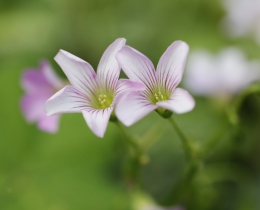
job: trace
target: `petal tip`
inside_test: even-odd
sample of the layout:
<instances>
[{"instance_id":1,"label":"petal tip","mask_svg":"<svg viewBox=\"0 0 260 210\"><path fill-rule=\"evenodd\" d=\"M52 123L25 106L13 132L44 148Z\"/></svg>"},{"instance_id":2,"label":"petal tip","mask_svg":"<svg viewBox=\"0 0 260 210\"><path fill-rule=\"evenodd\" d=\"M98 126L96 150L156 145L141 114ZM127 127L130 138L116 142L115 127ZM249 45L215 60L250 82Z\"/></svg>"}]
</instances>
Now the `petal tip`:
<instances>
[{"instance_id":1,"label":"petal tip","mask_svg":"<svg viewBox=\"0 0 260 210\"><path fill-rule=\"evenodd\" d=\"M124 38L118 38L114 41L122 42L122 44L125 44L126 43L126 39Z\"/></svg>"}]
</instances>

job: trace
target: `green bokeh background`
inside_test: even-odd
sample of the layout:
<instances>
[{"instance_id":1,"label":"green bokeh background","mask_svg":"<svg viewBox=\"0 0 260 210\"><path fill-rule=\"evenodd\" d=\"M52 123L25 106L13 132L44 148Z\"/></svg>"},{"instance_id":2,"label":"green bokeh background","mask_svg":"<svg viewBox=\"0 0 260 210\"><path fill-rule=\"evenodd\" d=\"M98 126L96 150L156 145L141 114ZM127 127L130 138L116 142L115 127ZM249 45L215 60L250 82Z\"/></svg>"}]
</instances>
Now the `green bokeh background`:
<instances>
[{"instance_id":1,"label":"green bokeh background","mask_svg":"<svg viewBox=\"0 0 260 210\"><path fill-rule=\"evenodd\" d=\"M59 133L52 135L39 131L36 126L27 124L21 112L19 105L23 92L20 86L20 78L23 70L29 67L37 67L40 60L44 58L49 60L58 74L65 77L53 58L61 48L87 61L96 69L103 50L117 38L122 37L127 38L127 44L137 49L149 57L155 65L166 48L175 40L183 40L190 45L191 51L202 47L215 52L226 46L237 46L244 50L249 58L260 58L260 49L249 37L233 40L226 37L220 29L220 23L225 13L218 0L115 0L108 1L96 0L0 0L0 155L0 210L71 210L100 209L123 210L128 209L132 200L124 190L122 178L123 159L125 150L122 146L124 140L116 126L110 123L104 138L100 139L89 130L81 114L62 115ZM208 155L203 173L199 175L194 185L199 189L194 194L190 193L180 201L180 204L194 210L206 209L217 210L260 210L260 132L260 101L257 95L247 97L240 112L242 122L238 133L234 138L230 138L232 132L227 132L224 137L220 138L218 146L213 148ZM150 161L142 167L140 177L141 189L161 205L171 205L167 198L183 173L185 165L184 157L178 137L165 120L160 118L155 112L128 129L134 135L139 137L157 128L161 134L148 153ZM196 97L196 108L190 113L173 116L186 134L199 145L218 133L227 122L224 105L219 101ZM204 185L208 182L212 182L210 187Z\"/></svg>"}]
</instances>

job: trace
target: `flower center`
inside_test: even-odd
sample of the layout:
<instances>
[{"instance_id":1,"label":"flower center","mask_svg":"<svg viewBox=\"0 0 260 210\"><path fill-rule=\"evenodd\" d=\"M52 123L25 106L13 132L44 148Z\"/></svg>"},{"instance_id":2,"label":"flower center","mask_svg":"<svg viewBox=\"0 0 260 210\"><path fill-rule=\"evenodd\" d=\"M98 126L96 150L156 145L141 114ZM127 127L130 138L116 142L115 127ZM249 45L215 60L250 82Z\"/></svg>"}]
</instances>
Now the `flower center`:
<instances>
[{"instance_id":1,"label":"flower center","mask_svg":"<svg viewBox=\"0 0 260 210\"><path fill-rule=\"evenodd\" d=\"M156 92L154 95L157 102L159 101L163 101L166 100L166 96L164 96L159 90L158 95Z\"/></svg>"},{"instance_id":2,"label":"flower center","mask_svg":"<svg viewBox=\"0 0 260 210\"><path fill-rule=\"evenodd\" d=\"M100 94L98 98L99 104L99 106L103 108L107 108L111 105L112 101L111 98L108 98L107 95L103 94L104 95Z\"/></svg>"},{"instance_id":3,"label":"flower center","mask_svg":"<svg viewBox=\"0 0 260 210\"><path fill-rule=\"evenodd\" d=\"M155 90L151 93L149 95L150 101L154 104L155 104L160 101L164 101L169 100L171 94L170 93L170 92L165 90L161 88L162 89L157 88L159 89L155 88L158 90Z\"/></svg>"},{"instance_id":4,"label":"flower center","mask_svg":"<svg viewBox=\"0 0 260 210\"><path fill-rule=\"evenodd\" d=\"M94 95L96 96L92 98L92 104L93 108L98 109L105 109L110 107L112 103L114 98L114 94L112 92L110 93L98 93Z\"/></svg>"}]
</instances>

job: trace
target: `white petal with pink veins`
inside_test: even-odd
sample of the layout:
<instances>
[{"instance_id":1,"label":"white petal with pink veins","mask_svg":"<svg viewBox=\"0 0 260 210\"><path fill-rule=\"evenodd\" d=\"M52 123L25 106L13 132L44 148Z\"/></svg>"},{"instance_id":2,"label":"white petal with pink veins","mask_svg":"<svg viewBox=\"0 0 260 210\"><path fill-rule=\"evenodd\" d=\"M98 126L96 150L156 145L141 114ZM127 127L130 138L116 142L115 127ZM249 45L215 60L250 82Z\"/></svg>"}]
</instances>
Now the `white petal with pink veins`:
<instances>
[{"instance_id":1,"label":"white petal with pink veins","mask_svg":"<svg viewBox=\"0 0 260 210\"><path fill-rule=\"evenodd\" d=\"M141 83L132 81L127 79L122 79L118 80L118 82L116 91L115 102L116 104L120 98L124 96L127 92L137 91L141 91L146 89L145 85Z\"/></svg>"},{"instance_id":2,"label":"white petal with pink veins","mask_svg":"<svg viewBox=\"0 0 260 210\"><path fill-rule=\"evenodd\" d=\"M46 115L50 116L51 115L63 113L71 113L80 112L85 109L87 109L90 107L90 103L88 97L75 88L71 86L66 86L55 94L49 99L46 101L45 105L45 109Z\"/></svg>"},{"instance_id":3,"label":"white petal with pink veins","mask_svg":"<svg viewBox=\"0 0 260 210\"><path fill-rule=\"evenodd\" d=\"M186 62L189 50L189 47L185 42L181 41L175 41L170 45L161 57L158 64L156 72L159 84L160 84L167 88L167 90L172 91L180 82L181 81Z\"/></svg>"},{"instance_id":4,"label":"white petal with pink veins","mask_svg":"<svg viewBox=\"0 0 260 210\"><path fill-rule=\"evenodd\" d=\"M87 111L82 111L84 117L89 127L95 135L96 135L102 139L106 130L109 119L111 114L113 110L113 106L112 108L102 109L104 110L98 110L90 109Z\"/></svg>"},{"instance_id":5,"label":"white petal with pink veins","mask_svg":"<svg viewBox=\"0 0 260 210\"><path fill-rule=\"evenodd\" d=\"M170 99L166 101L161 101L156 103L158 106L174 112L178 114L180 114L191 111L194 107L195 106L195 102L192 96L185 90L181 88L176 88Z\"/></svg>"},{"instance_id":6,"label":"white petal with pink veins","mask_svg":"<svg viewBox=\"0 0 260 210\"><path fill-rule=\"evenodd\" d=\"M131 80L145 84L147 87L152 88L156 83L155 69L152 63L147 57L136 50L128 46L124 46L121 51L117 53L117 59L121 67L125 73L129 78Z\"/></svg>"},{"instance_id":7,"label":"white petal with pink veins","mask_svg":"<svg viewBox=\"0 0 260 210\"><path fill-rule=\"evenodd\" d=\"M87 95L91 95L92 91L97 87L96 74L94 70L90 64L83 60L63 50L60 50L58 54L54 58L56 61L60 66L68 78L72 85L82 92L83 93Z\"/></svg>"},{"instance_id":8,"label":"white petal with pink veins","mask_svg":"<svg viewBox=\"0 0 260 210\"><path fill-rule=\"evenodd\" d=\"M120 68L116 59L116 55L119 50L125 45L126 40L124 38L121 38L117 39L106 49L101 58L97 69L97 74L99 81L101 85L110 88L115 88L117 82L119 77L120 72Z\"/></svg>"},{"instance_id":9,"label":"white petal with pink veins","mask_svg":"<svg viewBox=\"0 0 260 210\"><path fill-rule=\"evenodd\" d=\"M130 126L157 108L158 106L153 104L149 101L147 99L142 93L136 92L130 92L120 99L116 107L115 111L116 115L121 122L126 126Z\"/></svg>"}]
</instances>

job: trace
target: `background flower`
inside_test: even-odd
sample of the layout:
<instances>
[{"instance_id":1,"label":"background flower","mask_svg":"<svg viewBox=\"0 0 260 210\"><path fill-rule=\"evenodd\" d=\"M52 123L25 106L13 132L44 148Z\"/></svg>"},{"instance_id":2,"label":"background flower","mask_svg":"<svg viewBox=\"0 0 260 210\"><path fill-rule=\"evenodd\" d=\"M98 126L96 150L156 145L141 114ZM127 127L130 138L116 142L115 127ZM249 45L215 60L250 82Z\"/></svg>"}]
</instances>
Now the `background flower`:
<instances>
[{"instance_id":1,"label":"background flower","mask_svg":"<svg viewBox=\"0 0 260 210\"><path fill-rule=\"evenodd\" d=\"M260 62L256 60L249 61L246 57L243 51L237 48L225 48L216 55L211 53L206 50L198 50L191 53L188 61L187 68L185 74L184 83L185 87L193 93L197 95L210 96L216 96L225 97L233 95L237 93L248 85L260 79Z\"/></svg>"},{"instance_id":2,"label":"background flower","mask_svg":"<svg viewBox=\"0 0 260 210\"><path fill-rule=\"evenodd\" d=\"M260 44L260 1L258 0L222 0L223 5L226 10L227 13L225 18L223 21L223 25L225 30L231 35L235 37L239 37L247 35L250 35L254 37L256 41Z\"/></svg>"},{"instance_id":3,"label":"background flower","mask_svg":"<svg viewBox=\"0 0 260 210\"><path fill-rule=\"evenodd\" d=\"M59 120L59 115L49 117L45 115L44 110L44 106L45 102L52 94L56 92L57 89L61 88L64 84L55 73L52 68L47 61L41 61L39 68L35 69L29 69L24 71L22 75L22 88L24 89L25 93L21 100L21 108L24 116L29 123L36 122L39 129L46 132L53 133L57 132L58 128Z\"/></svg>"}]
</instances>

